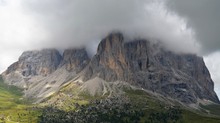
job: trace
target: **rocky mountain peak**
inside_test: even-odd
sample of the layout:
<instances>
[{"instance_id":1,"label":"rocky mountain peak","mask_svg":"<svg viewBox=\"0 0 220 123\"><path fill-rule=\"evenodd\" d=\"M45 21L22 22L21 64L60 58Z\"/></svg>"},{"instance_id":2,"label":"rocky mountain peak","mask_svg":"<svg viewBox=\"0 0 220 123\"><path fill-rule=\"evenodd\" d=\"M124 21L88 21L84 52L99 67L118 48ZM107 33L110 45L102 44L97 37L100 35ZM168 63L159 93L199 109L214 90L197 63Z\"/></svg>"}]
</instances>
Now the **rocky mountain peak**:
<instances>
[{"instance_id":1,"label":"rocky mountain peak","mask_svg":"<svg viewBox=\"0 0 220 123\"><path fill-rule=\"evenodd\" d=\"M17 62L12 65L6 70L6 74L10 74L9 73L14 71L18 71L24 76L29 77L27 76L41 75L45 76L52 73L53 72L57 69L62 59L62 57L57 49L44 49L40 51L34 50L36 51L27 51L23 52L21 56L19 58L18 62Z\"/></svg>"},{"instance_id":2,"label":"rocky mountain peak","mask_svg":"<svg viewBox=\"0 0 220 123\"><path fill-rule=\"evenodd\" d=\"M43 99L47 95L58 90L64 83L71 80L74 81L80 78L80 82L87 82L96 78L105 81L106 83L120 81L139 88L174 99L186 104L196 103L200 100L209 100L213 102L219 103L219 99L214 91L214 84L202 58L194 54L178 54L165 49L158 43L140 39L127 42L124 42L124 36L120 33L112 33L102 40L98 46L97 52L90 60L85 49L68 49L64 51L63 56L55 49L49 49L38 51L28 51L23 53L17 62L11 65L3 74L4 80L11 84L18 85L19 82L26 86L30 87L27 93L30 92L29 95L37 95ZM46 84L48 88L41 88L45 86ZM90 86L93 84L87 84Z\"/></svg>"},{"instance_id":3,"label":"rocky mountain peak","mask_svg":"<svg viewBox=\"0 0 220 123\"><path fill-rule=\"evenodd\" d=\"M158 44L150 41L144 40L136 40L128 42L124 42L121 34L111 34L104 39L103 39L99 45L97 53L86 68L84 72L84 81L91 79L98 76L104 80L110 82L119 80L121 81L125 81L132 85L152 91L163 95L167 97L171 97L184 103L195 103L199 100L210 100L219 103L218 97L214 91L214 86L208 71L206 67L202 58L197 56L193 54L178 54L165 49Z\"/></svg>"},{"instance_id":4,"label":"rocky mountain peak","mask_svg":"<svg viewBox=\"0 0 220 123\"><path fill-rule=\"evenodd\" d=\"M124 38L122 34L120 33L112 33L102 40L98 46L97 53L91 60L85 71L87 76L84 77L84 80L86 80L90 79L93 75L103 77L107 80L110 81L115 81L120 78L121 74L123 73L124 67L126 67L124 51ZM109 76L105 76L108 74L109 74Z\"/></svg>"},{"instance_id":5,"label":"rocky mountain peak","mask_svg":"<svg viewBox=\"0 0 220 123\"><path fill-rule=\"evenodd\" d=\"M40 101L54 93L59 90L60 87L66 82L73 78L87 65L90 60L85 49L81 48L83 49L68 49L64 51L63 56L61 55L60 54L58 50L54 49L45 49L41 50L27 51L23 52L21 56L20 55L19 60L10 66L8 68L2 75L6 83L14 85L25 89L25 97L37 99L39 101Z\"/></svg>"},{"instance_id":6,"label":"rocky mountain peak","mask_svg":"<svg viewBox=\"0 0 220 123\"><path fill-rule=\"evenodd\" d=\"M118 50L120 50L123 44L123 40L124 38L122 34L120 33L112 33L109 35L99 43L98 47L97 54L102 54L100 53L108 52L117 53Z\"/></svg>"}]
</instances>

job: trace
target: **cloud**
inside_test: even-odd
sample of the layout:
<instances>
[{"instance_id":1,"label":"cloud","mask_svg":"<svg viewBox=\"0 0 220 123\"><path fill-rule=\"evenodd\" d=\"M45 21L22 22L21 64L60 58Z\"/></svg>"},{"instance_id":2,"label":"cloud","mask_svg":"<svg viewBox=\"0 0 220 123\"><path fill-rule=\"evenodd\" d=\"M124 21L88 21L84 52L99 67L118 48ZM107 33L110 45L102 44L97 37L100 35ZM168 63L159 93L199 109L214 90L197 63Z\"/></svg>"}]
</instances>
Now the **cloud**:
<instances>
[{"instance_id":1,"label":"cloud","mask_svg":"<svg viewBox=\"0 0 220 123\"><path fill-rule=\"evenodd\" d=\"M41 24L49 33L50 40L47 40L45 45L49 45L51 47L55 47L64 48L72 46L73 47L78 47L87 45L89 41L90 42L95 40L98 41L105 37L109 33L115 30L120 31L131 38L151 38L159 40L164 41L167 46L172 50L183 52L194 52L198 51L198 44L194 37L194 31L186 26L187 25L184 19L173 12L169 11L162 0L93 0L62 0L64 1L57 0L53 0L53 2L50 0L38 1L40 0L27 0L23 3L24 7L34 19L34 20L38 20Z\"/></svg>"},{"instance_id":2,"label":"cloud","mask_svg":"<svg viewBox=\"0 0 220 123\"><path fill-rule=\"evenodd\" d=\"M220 18L219 9L220 1L218 0L170 0L167 4L171 10L176 12L177 13L182 17L186 18L188 26L193 28L196 33L197 40L200 42L202 50L201 50L203 54L207 54L211 53L220 49L220 40L219 42L220 36L219 34L220 30L220 24L219 22Z\"/></svg>"},{"instance_id":3,"label":"cloud","mask_svg":"<svg viewBox=\"0 0 220 123\"><path fill-rule=\"evenodd\" d=\"M36 23L32 18L25 14L23 10L23 6L21 4L20 0L16 1L12 0L1 0L0 3L0 59L1 57L0 64L0 72L1 72L7 68L10 64L16 61L21 53L25 50L27 50L41 48L36 46L37 43L38 45L38 41L42 41L46 39L47 35L47 32Z\"/></svg>"}]
</instances>

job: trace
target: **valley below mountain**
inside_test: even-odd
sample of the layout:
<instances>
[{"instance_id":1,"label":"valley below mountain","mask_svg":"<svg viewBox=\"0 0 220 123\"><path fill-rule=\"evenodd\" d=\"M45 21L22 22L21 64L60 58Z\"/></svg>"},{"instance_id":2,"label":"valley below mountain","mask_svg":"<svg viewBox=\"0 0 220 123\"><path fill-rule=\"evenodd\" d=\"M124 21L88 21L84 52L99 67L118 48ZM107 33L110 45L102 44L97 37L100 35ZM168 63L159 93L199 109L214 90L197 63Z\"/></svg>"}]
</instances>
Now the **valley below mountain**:
<instances>
[{"instance_id":1,"label":"valley below mountain","mask_svg":"<svg viewBox=\"0 0 220 123\"><path fill-rule=\"evenodd\" d=\"M220 102L214 90L214 85L209 72L203 60L203 58L194 54L178 53L170 51L160 42L151 41L146 39L139 39L127 41L121 33L111 33L99 43L96 54L90 58L85 48L75 48L64 50L63 55L57 49L47 49L31 51L26 51L19 57L18 61L14 63L4 72L1 75L0 94L6 94L1 96L0 103L6 103L1 107L0 116L0 122L47 123L138 123L220 123Z\"/></svg>"}]
</instances>

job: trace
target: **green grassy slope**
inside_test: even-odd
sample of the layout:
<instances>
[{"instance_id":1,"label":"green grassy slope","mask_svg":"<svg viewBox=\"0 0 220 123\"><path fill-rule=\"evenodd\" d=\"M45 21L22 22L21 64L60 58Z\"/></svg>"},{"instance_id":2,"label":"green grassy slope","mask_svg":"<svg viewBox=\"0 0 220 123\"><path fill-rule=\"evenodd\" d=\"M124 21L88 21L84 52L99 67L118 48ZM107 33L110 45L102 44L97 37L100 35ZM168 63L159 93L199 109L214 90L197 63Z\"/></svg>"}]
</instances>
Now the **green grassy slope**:
<instances>
[{"instance_id":1,"label":"green grassy slope","mask_svg":"<svg viewBox=\"0 0 220 123\"><path fill-rule=\"evenodd\" d=\"M125 94L122 95L113 99L105 99L109 96L103 96L99 97L99 96L92 97L84 93L77 96L67 96L71 94L76 95L80 88L73 84L69 86L66 86L51 98L48 100L58 100L52 103L56 104L51 107L47 107L43 112L44 115L41 116L41 121L46 121L49 123L54 123L56 121L63 122L61 121L69 122L73 117L73 119L77 117L82 122L87 121L84 119L89 119L90 122L103 121L112 121L108 118L113 118L114 122L118 121L122 122L133 122L136 120L141 123L220 123L220 117L211 117L211 115L205 114L203 112L196 110L189 111L189 110L179 104L173 107L169 102L162 98L157 96L152 96L152 95L141 90L137 90L125 89ZM87 103L81 103L85 101ZM109 104L109 100L111 100ZM209 109L213 111L215 110Z\"/></svg>"},{"instance_id":2,"label":"green grassy slope","mask_svg":"<svg viewBox=\"0 0 220 123\"><path fill-rule=\"evenodd\" d=\"M68 122L72 116L82 119L88 118L88 116L98 116L95 118L102 121L109 120L114 120L116 121L121 120L121 122L132 122L137 120L142 123L162 123L160 122L175 123L220 123L219 113L220 105L213 105L201 106L205 111L209 110L209 113L217 115L216 117L211 117L211 115L196 111L190 111L182 106L172 107L169 102L167 102L159 97L152 95L141 90L124 89L125 94L120 96L116 99L112 99L108 104L108 95L91 97L85 93L79 93L79 87L75 84L70 84L70 86L66 86L47 100L46 100L44 104L45 108L41 106L40 107L42 110L43 116L39 110L40 109L33 108L32 109L33 105L26 103L22 97L22 90L16 87L7 85L3 81L0 75L0 123L19 123L37 123L39 120L44 121L50 121L53 123L56 121L63 121ZM123 117L123 119L117 119L117 116ZM124 99L126 101L119 102ZM103 119L104 115L107 119ZM113 108L110 110L108 109Z\"/></svg>"},{"instance_id":3,"label":"green grassy slope","mask_svg":"<svg viewBox=\"0 0 220 123\"><path fill-rule=\"evenodd\" d=\"M220 123L220 118L218 118L207 116L200 114L195 113L187 110L184 110L183 113L183 123Z\"/></svg>"},{"instance_id":4,"label":"green grassy slope","mask_svg":"<svg viewBox=\"0 0 220 123\"><path fill-rule=\"evenodd\" d=\"M183 107L180 107L181 113L181 117L177 123L220 123L220 113L219 115L220 109L220 105L216 105L208 105L201 107L204 109L209 110L211 114L213 114L216 116L213 116L209 114L204 114L204 113L197 110L193 110L193 109L190 111L187 109ZM145 116L142 118L142 122L144 123L149 117L147 116L153 112L160 113L160 112L164 112L165 107L169 106L169 104L168 103L159 101L156 97L153 97L142 91L141 90L133 91L129 90L131 91L127 91L127 95L132 99L133 103L137 104L140 107L145 108ZM170 122L172 123L171 120Z\"/></svg>"},{"instance_id":5,"label":"green grassy slope","mask_svg":"<svg viewBox=\"0 0 220 123\"><path fill-rule=\"evenodd\" d=\"M208 105L200 105L202 108L210 112L209 113L209 114L216 115L220 116L220 104L210 104Z\"/></svg>"},{"instance_id":6,"label":"green grassy slope","mask_svg":"<svg viewBox=\"0 0 220 123\"><path fill-rule=\"evenodd\" d=\"M0 123L2 122L11 123L15 123L19 122L26 123L36 123L38 118L39 112L32 109L30 105L26 104L25 103L23 99L21 98L22 96L22 90L14 86L10 86L4 83L1 76L0 77Z\"/></svg>"}]
</instances>

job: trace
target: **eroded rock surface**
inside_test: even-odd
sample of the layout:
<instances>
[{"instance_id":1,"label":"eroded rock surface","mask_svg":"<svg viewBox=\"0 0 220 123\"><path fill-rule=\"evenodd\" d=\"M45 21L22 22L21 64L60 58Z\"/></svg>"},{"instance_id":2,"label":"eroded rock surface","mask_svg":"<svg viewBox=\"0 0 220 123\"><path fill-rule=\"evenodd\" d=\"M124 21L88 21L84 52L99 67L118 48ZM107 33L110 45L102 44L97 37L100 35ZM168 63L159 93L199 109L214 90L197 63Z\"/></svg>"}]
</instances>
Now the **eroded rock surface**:
<instances>
[{"instance_id":1,"label":"eroded rock surface","mask_svg":"<svg viewBox=\"0 0 220 123\"><path fill-rule=\"evenodd\" d=\"M66 49L64 52L62 57L57 50L52 49L48 50L24 52L21 56L18 61L11 65L2 75L6 82L26 89L26 95L43 99L44 98L59 90L62 85L67 82L74 82L80 78L86 85L85 87L91 88L92 84L88 84L89 80L93 80L96 78L100 78L107 82L113 82L120 81L125 82L133 86L145 89L179 101L186 104L197 103L198 100L209 100L216 103L219 103L219 99L214 91L214 85L207 68L204 63L203 58L193 54L178 54L165 49L160 42L153 42L146 40L141 40L141 39L128 42L124 42L124 36L120 33L112 33L101 41L98 47L97 52L90 60L85 49Z\"/></svg>"},{"instance_id":2,"label":"eroded rock surface","mask_svg":"<svg viewBox=\"0 0 220 123\"><path fill-rule=\"evenodd\" d=\"M210 100L214 102L219 103L218 97L214 91L214 85L207 68L202 58L193 54L178 54L164 49L159 43L152 42L145 40L136 40L132 42L124 42L123 35L119 33L115 33L110 35L101 41L98 47L97 53L92 59L85 71L84 77L84 81L86 81L97 76L107 81L117 81L115 80L125 81L131 84L151 91L156 92L168 97L173 98L185 103L196 103L198 99L204 100L202 99Z\"/></svg>"}]
</instances>

